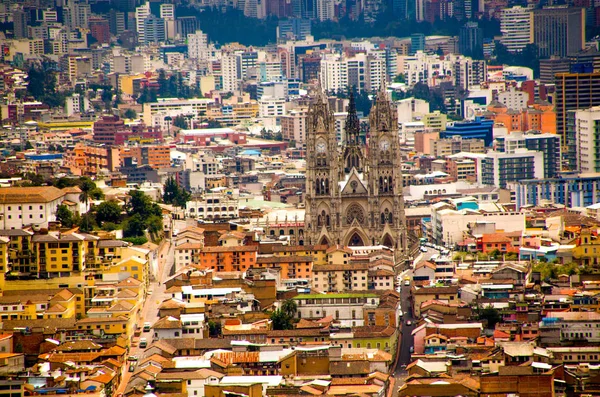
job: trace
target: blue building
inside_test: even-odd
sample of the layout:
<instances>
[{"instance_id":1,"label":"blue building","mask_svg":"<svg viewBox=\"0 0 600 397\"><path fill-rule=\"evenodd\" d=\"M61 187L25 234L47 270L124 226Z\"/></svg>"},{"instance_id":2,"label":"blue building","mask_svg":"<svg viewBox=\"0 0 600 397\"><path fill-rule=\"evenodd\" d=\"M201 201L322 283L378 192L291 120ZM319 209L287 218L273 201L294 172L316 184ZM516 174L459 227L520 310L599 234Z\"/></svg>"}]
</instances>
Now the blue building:
<instances>
[{"instance_id":1,"label":"blue building","mask_svg":"<svg viewBox=\"0 0 600 397\"><path fill-rule=\"evenodd\" d=\"M490 120L478 117L475 121L461 122L456 122L452 125L447 127L446 130L440 133L440 138L451 138L455 136L460 136L464 139L483 139L486 146L491 146L493 139L493 120Z\"/></svg>"},{"instance_id":2,"label":"blue building","mask_svg":"<svg viewBox=\"0 0 600 397\"><path fill-rule=\"evenodd\" d=\"M542 200L546 200L552 203L564 205L568 207L586 207L600 202L600 175L570 174L562 174L556 178L552 178L521 180L515 183L515 200L517 209L529 205L538 206Z\"/></svg>"}]
</instances>

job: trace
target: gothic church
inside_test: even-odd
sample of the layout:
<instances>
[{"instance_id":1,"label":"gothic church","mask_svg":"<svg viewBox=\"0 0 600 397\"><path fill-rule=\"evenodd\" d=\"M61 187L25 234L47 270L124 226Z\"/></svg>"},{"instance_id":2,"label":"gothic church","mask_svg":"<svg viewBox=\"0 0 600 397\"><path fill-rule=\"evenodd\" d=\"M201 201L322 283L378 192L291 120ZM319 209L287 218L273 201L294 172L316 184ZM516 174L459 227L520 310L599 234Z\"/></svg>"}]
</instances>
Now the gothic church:
<instances>
[{"instance_id":1,"label":"gothic church","mask_svg":"<svg viewBox=\"0 0 600 397\"><path fill-rule=\"evenodd\" d=\"M406 232L402 186L401 161L396 112L383 87L377 95L371 110L369 121L370 127L366 145L360 137L360 126L353 98L351 96L345 127L345 137L340 147L336 138L333 113L330 109L326 96L320 91L309 108L307 120L307 171L305 229L305 236L307 244L318 244L354 246L384 245L402 252L406 249Z\"/></svg>"}]
</instances>

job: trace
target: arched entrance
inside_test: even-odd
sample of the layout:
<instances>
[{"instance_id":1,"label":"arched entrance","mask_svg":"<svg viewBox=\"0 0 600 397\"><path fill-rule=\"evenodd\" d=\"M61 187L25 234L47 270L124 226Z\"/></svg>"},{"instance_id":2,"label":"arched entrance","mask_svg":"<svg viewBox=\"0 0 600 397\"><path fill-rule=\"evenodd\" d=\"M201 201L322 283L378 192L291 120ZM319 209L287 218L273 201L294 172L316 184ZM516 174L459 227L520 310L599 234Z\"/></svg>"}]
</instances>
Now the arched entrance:
<instances>
[{"instance_id":1,"label":"arched entrance","mask_svg":"<svg viewBox=\"0 0 600 397\"><path fill-rule=\"evenodd\" d=\"M383 245L389 248L393 248L394 246L394 245L393 241L389 234L386 234L383 240Z\"/></svg>"},{"instance_id":2,"label":"arched entrance","mask_svg":"<svg viewBox=\"0 0 600 397\"><path fill-rule=\"evenodd\" d=\"M320 241L319 244L320 245L325 245L329 246L331 245L329 239L325 236L323 236Z\"/></svg>"},{"instance_id":3,"label":"arched entrance","mask_svg":"<svg viewBox=\"0 0 600 397\"><path fill-rule=\"evenodd\" d=\"M354 233L353 233L349 240L348 246L364 246L364 243L362 237L356 232Z\"/></svg>"}]
</instances>

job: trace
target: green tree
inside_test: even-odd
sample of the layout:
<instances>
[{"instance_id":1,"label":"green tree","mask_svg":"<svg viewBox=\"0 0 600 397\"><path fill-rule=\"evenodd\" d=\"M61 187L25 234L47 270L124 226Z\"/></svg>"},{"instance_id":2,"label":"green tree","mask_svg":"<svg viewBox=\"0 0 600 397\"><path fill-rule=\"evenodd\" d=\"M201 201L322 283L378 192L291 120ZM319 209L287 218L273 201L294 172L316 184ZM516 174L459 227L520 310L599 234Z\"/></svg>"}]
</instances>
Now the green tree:
<instances>
[{"instance_id":1,"label":"green tree","mask_svg":"<svg viewBox=\"0 0 600 397\"><path fill-rule=\"evenodd\" d=\"M123 233L124 237L135 237L144 236L146 227L143 219L140 214L136 213L127 220L125 224L123 229Z\"/></svg>"},{"instance_id":2,"label":"green tree","mask_svg":"<svg viewBox=\"0 0 600 397\"><path fill-rule=\"evenodd\" d=\"M73 214L66 205L61 204L57 207L56 218L61 224L63 226L67 228L71 228L73 225Z\"/></svg>"},{"instance_id":3,"label":"green tree","mask_svg":"<svg viewBox=\"0 0 600 397\"><path fill-rule=\"evenodd\" d=\"M166 182L164 189L163 200L165 203L174 205L183 208L185 208L187 202L190 200L191 196L189 192L179 186L176 181L174 177L169 177Z\"/></svg>"},{"instance_id":4,"label":"green tree","mask_svg":"<svg viewBox=\"0 0 600 397\"><path fill-rule=\"evenodd\" d=\"M122 210L118 203L114 201L104 201L95 207L96 218L96 222L100 225L104 225L104 223L119 223L121 219L121 214Z\"/></svg>"},{"instance_id":5,"label":"green tree","mask_svg":"<svg viewBox=\"0 0 600 397\"><path fill-rule=\"evenodd\" d=\"M396 83L405 83L405 75L403 74L399 74L395 76L394 81Z\"/></svg>"},{"instance_id":6,"label":"green tree","mask_svg":"<svg viewBox=\"0 0 600 397\"><path fill-rule=\"evenodd\" d=\"M222 330L221 323L217 321L211 320L209 320L207 324L208 325L209 335L210 338L217 338L221 337L222 333Z\"/></svg>"},{"instance_id":7,"label":"green tree","mask_svg":"<svg viewBox=\"0 0 600 397\"><path fill-rule=\"evenodd\" d=\"M164 229L164 226L162 217L157 215L152 215L146 219L145 224L149 232L156 236L161 233Z\"/></svg>"},{"instance_id":8,"label":"green tree","mask_svg":"<svg viewBox=\"0 0 600 397\"><path fill-rule=\"evenodd\" d=\"M79 181L78 185L81 191L79 199L85 204L86 212L89 210L88 203L91 197L91 194L94 189L96 189L96 185L90 178L86 177L82 177Z\"/></svg>"},{"instance_id":9,"label":"green tree","mask_svg":"<svg viewBox=\"0 0 600 397\"><path fill-rule=\"evenodd\" d=\"M502 320L500 312L496 309L490 305L484 308L479 311L479 317L478 315L479 320L483 320L487 321L487 329L495 329L495 325Z\"/></svg>"},{"instance_id":10,"label":"green tree","mask_svg":"<svg viewBox=\"0 0 600 397\"><path fill-rule=\"evenodd\" d=\"M31 142L28 140L27 142L26 140L25 150L30 150L34 148Z\"/></svg>"},{"instance_id":11,"label":"green tree","mask_svg":"<svg viewBox=\"0 0 600 397\"><path fill-rule=\"evenodd\" d=\"M127 211L128 215L132 216L136 214L140 215L144 220L152 215L162 216L162 211L157 204L152 202L151 198L139 190L131 190L129 193L130 198L127 204Z\"/></svg>"},{"instance_id":12,"label":"green tree","mask_svg":"<svg viewBox=\"0 0 600 397\"><path fill-rule=\"evenodd\" d=\"M185 119L184 116L180 115L178 115L172 119L172 125L181 129L185 129L187 128L187 124Z\"/></svg>"},{"instance_id":13,"label":"green tree","mask_svg":"<svg viewBox=\"0 0 600 397\"><path fill-rule=\"evenodd\" d=\"M128 119L136 119L137 117L137 113L134 109L130 108L127 108L124 113L123 116Z\"/></svg>"},{"instance_id":14,"label":"green tree","mask_svg":"<svg viewBox=\"0 0 600 397\"><path fill-rule=\"evenodd\" d=\"M293 322L291 317L287 315L282 309L277 309L271 313L270 318L272 324L273 330L288 330L293 329Z\"/></svg>"},{"instance_id":15,"label":"green tree","mask_svg":"<svg viewBox=\"0 0 600 397\"><path fill-rule=\"evenodd\" d=\"M288 317L293 318L295 317L297 310L297 306L296 302L292 299L288 299L283 302L281 309Z\"/></svg>"},{"instance_id":16,"label":"green tree","mask_svg":"<svg viewBox=\"0 0 600 397\"><path fill-rule=\"evenodd\" d=\"M82 215L78 220L78 225L81 231L84 232L88 233L94 230L95 227L97 226L94 215L92 213L88 212L88 213Z\"/></svg>"}]
</instances>

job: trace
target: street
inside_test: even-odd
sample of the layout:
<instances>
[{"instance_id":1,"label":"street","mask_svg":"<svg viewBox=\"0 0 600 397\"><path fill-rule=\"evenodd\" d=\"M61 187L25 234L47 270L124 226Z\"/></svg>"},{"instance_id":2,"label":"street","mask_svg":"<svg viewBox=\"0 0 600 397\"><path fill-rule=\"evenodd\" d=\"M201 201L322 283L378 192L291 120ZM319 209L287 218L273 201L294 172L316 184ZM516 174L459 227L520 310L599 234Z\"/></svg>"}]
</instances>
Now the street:
<instances>
[{"instance_id":1,"label":"street","mask_svg":"<svg viewBox=\"0 0 600 397\"><path fill-rule=\"evenodd\" d=\"M429 260L434 255L440 252L432 248L427 248L427 252L420 252L418 256L414 259L411 269L407 269L398 276L398 281L400 290L401 302L401 307L403 314L403 322L401 326L400 341L401 345L398 361L394 375L395 379L395 390L391 391L393 396L397 395L398 388L402 386L407 375L405 370L405 366L411 363L411 354L410 350L414 343L412 333L415 327L415 319L413 316L411 291L413 271L414 265L423 260ZM405 285L405 277L410 280L410 286ZM406 325L409 320L412 325Z\"/></svg>"},{"instance_id":2,"label":"street","mask_svg":"<svg viewBox=\"0 0 600 397\"><path fill-rule=\"evenodd\" d=\"M171 270L174 264L174 246L169 238L162 246L158 254L159 255L158 274L155 281L151 282L148 290L153 292L147 296L137 322L138 327L141 328L144 322L148 322L153 325L158 319L158 306L168 297L165 293L165 286L162 281L168 278ZM129 371L129 362L124 367L121 381L115 395L119 396L123 394L132 375ZM137 356L140 361L143 357L144 349L140 349L137 344L130 347L129 356ZM142 332L141 337L145 337L148 341L149 345L152 341L152 332Z\"/></svg>"}]
</instances>

